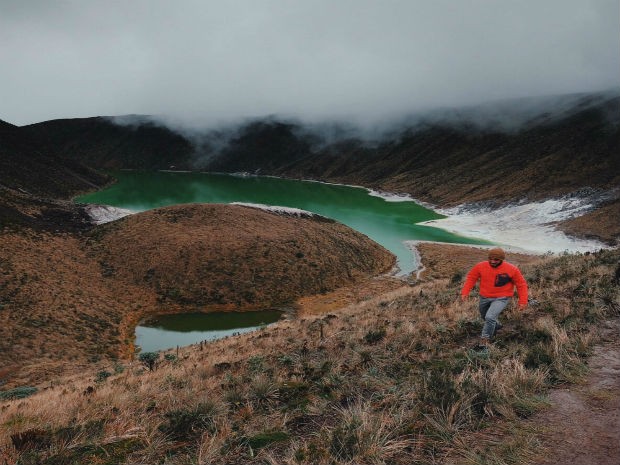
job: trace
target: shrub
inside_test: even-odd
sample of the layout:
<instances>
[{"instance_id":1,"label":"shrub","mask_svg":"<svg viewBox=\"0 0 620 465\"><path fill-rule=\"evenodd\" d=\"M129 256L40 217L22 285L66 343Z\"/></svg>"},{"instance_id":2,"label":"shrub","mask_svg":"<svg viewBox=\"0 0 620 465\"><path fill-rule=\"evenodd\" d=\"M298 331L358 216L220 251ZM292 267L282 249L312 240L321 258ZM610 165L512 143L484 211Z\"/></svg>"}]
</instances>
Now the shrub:
<instances>
[{"instance_id":1,"label":"shrub","mask_svg":"<svg viewBox=\"0 0 620 465\"><path fill-rule=\"evenodd\" d=\"M264 371L264 358L261 356L252 356L247 360L248 370L252 373L259 373L263 371Z\"/></svg>"},{"instance_id":2,"label":"shrub","mask_svg":"<svg viewBox=\"0 0 620 465\"><path fill-rule=\"evenodd\" d=\"M126 438L100 445L88 444L82 444L75 447L67 448L59 451L42 462L39 456L31 459L21 460L25 457L21 458L19 463L25 465L53 465L76 464L94 464L109 465L125 463L129 455L145 447L142 439L136 438Z\"/></svg>"},{"instance_id":3,"label":"shrub","mask_svg":"<svg viewBox=\"0 0 620 465\"><path fill-rule=\"evenodd\" d=\"M170 353L168 353L164 355L164 360L171 363L173 366L177 366L179 363L179 359L177 355Z\"/></svg>"},{"instance_id":4,"label":"shrub","mask_svg":"<svg viewBox=\"0 0 620 465\"><path fill-rule=\"evenodd\" d=\"M184 409L176 410L166 413L165 416L167 423L160 425L159 430L173 439L181 440L194 438L206 431L213 433L215 430L215 424L214 419L216 411L214 404L206 402L198 404L195 409Z\"/></svg>"},{"instance_id":5,"label":"shrub","mask_svg":"<svg viewBox=\"0 0 620 465\"><path fill-rule=\"evenodd\" d=\"M458 401L460 397L455 382L455 378L449 369L438 367L431 367L424 375L423 385L419 391L418 395L421 401L430 409L433 407L445 408L453 404Z\"/></svg>"},{"instance_id":6,"label":"shrub","mask_svg":"<svg viewBox=\"0 0 620 465\"><path fill-rule=\"evenodd\" d=\"M247 442L250 447L255 450L265 447L273 443L287 440L290 436L288 434L282 431L268 431L257 434L251 437L247 438Z\"/></svg>"},{"instance_id":7,"label":"shrub","mask_svg":"<svg viewBox=\"0 0 620 465\"><path fill-rule=\"evenodd\" d=\"M6 391L0 392L0 400L9 400L25 398L31 396L39 390L35 387L23 386L22 387L18 387Z\"/></svg>"},{"instance_id":8,"label":"shrub","mask_svg":"<svg viewBox=\"0 0 620 465\"><path fill-rule=\"evenodd\" d=\"M386 335L386 329L382 328L378 330L370 330L364 337L364 342L367 344L374 344L380 342Z\"/></svg>"},{"instance_id":9,"label":"shrub","mask_svg":"<svg viewBox=\"0 0 620 465\"><path fill-rule=\"evenodd\" d=\"M346 424L338 426L332 431L330 443L330 451L333 456L341 460L351 461L359 451L361 446L357 432L361 424L358 419L354 418Z\"/></svg>"},{"instance_id":10,"label":"shrub","mask_svg":"<svg viewBox=\"0 0 620 465\"><path fill-rule=\"evenodd\" d=\"M457 284L462 282L465 276L466 272L463 270L458 270L452 275L451 280L450 279L451 284Z\"/></svg>"},{"instance_id":11,"label":"shrub","mask_svg":"<svg viewBox=\"0 0 620 465\"><path fill-rule=\"evenodd\" d=\"M125 368L122 364L118 363L115 363L114 367L114 371L116 374L120 374L124 372Z\"/></svg>"},{"instance_id":12,"label":"shrub","mask_svg":"<svg viewBox=\"0 0 620 465\"><path fill-rule=\"evenodd\" d=\"M100 383L104 382L106 379L112 375L111 373L105 370L103 370L98 372L95 378L95 382Z\"/></svg>"},{"instance_id":13,"label":"shrub","mask_svg":"<svg viewBox=\"0 0 620 465\"><path fill-rule=\"evenodd\" d=\"M155 352L144 352L139 355L139 359L145 366L149 368L150 371L153 371L156 367L157 363L159 359L159 353Z\"/></svg>"},{"instance_id":14,"label":"shrub","mask_svg":"<svg viewBox=\"0 0 620 465\"><path fill-rule=\"evenodd\" d=\"M553 364L553 356L549 353L548 349L541 345L538 344L530 348L525 358L524 365L529 369L533 369L537 368L541 366L547 366Z\"/></svg>"},{"instance_id":15,"label":"shrub","mask_svg":"<svg viewBox=\"0 0 620 465\"><path fill-rule=\"evenodd\" d=\"M310 387L307 383L291 381L280 384L278 388L278 399L285 405L287 409L293 409L305 406L309 402L308 395L310 391Z\"/></svg>"}]
</instances>

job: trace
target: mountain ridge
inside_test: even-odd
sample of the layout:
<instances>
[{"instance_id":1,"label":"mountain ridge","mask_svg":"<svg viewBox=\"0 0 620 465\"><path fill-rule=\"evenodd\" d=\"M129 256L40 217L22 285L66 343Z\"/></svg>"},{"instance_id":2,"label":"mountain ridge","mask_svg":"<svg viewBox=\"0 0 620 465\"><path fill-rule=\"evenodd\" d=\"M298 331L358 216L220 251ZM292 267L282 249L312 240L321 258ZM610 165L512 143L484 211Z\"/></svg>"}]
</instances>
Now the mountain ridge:
<instances>
[{"instance_id":1,"label":"mountain ridge","mask_svg":"<svg viewBox=\"0 0 620 465\"><path fill-rule=\"evenodd\" d=\"M323 127L272 117L244 122L235 128L194 130L167 127L152 117L133 115L129 118L101 117L50 121L17 128L23 135L42 142L54 155L99 169L165 169L239 172L360 185L381 191L405 194L439 208L467 204L482 204L493 207L512 203L587 194L610 220L601 225L598 220L566 223L566 231L584 237L597 237L610 244L617 243L620 236L620 131L620 96L619 92L571 95L562 99L546 99L551 110L536 109L531 100L519 116L511 116L508 101L497 107L487 106L485 111L476 108L441 112L375 133L382 136L368 139L353 129L335 125ZM508 124L510 117L520 121L518 126ZM486 115L477 119L476 110Z\"/></svg>"}]
</instances>

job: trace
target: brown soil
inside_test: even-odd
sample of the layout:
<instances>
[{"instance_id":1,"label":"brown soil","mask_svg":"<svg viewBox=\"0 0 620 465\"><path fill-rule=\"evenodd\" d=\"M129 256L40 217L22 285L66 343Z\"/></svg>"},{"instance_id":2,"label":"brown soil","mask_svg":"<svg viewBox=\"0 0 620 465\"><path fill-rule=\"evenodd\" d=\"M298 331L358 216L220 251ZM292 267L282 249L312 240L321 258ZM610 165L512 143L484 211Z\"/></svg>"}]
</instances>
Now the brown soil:
<instances>
[{"instance_id":1,"label":"brown soil","mask_svg":"<svg viewBox=\"0 0 620 465\"><path fill-rule=\"evenodd\" d=\"M616 199L598 208L594 211L558 224L557 227L569 235L591 239L597 239L612 245L618 245L618 238L620 238L620 199Z\"/></svg>"},{"instance_id":2,"label":"brown soil","mask_svg":"<svg viewBox=\"0 0 620 465\"><path fill-rule=\"evenodd\" d=\"M589 373L582 384L557 389L551 392L550 398L551 404L550 408L538 414L532 419L532 423L544 431L540 457L533 463L537 465L592 465L620 465L620 342L618 338L620 331L620 320L608 321L601 331L601 344L595 348L593 356L589 360Z\"/></svg>"},{"instance_id":3,"label":"brown soil","mask_svg":"<svg viewBox=\"0 0 620 465\"><path fill-rule=\"evenodd\" d=\"M457 275L463 277L472 266L476 263L487 259L488 248L473 247L458 245L453 245L425 242L420 242L416 244L416 248L422 256L422 265L424 269L420 275L420 279L427 279L450 278ZM520 267L538 263L543 259L539 256L517 253L506 252L506 260L515 265Z\"/></svg>"}]
</instances>

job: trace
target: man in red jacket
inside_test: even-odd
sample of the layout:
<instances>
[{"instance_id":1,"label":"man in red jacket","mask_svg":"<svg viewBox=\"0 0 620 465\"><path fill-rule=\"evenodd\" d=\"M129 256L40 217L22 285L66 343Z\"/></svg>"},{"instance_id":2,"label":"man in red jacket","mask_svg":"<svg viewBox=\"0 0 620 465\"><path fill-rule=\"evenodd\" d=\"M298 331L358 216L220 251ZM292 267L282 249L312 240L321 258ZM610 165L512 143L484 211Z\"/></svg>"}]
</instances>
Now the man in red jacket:
<instances>
[{"instance_id":1,"label":"man in red jacket","mask_svg":"<svg viewBox=\"0 0 620 465\"><path fill-rule=\"evenodd\" d=\"M519 269L514 265L505 261L505 252L500 248L492 248L488 254L488 261L477 263L468 273L461 292L461 300L466 301L470 292L479 280L480 282L479 295L480 293L479 311L484 323L481 336L481 344L487 346L501 325L498 321L498 317L508 304L509 299L513 297L515 288L517 288L519 309L524 310L528 302L528 289L527 284Z\"/></svg>"}]
</instances>

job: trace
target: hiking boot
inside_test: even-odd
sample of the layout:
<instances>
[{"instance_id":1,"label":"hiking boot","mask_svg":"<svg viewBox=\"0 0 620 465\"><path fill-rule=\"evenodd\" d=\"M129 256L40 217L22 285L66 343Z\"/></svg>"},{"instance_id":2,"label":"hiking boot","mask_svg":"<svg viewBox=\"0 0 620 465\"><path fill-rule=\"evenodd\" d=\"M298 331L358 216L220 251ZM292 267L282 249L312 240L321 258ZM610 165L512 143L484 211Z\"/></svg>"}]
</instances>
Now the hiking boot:
<instances>
[{"instance_id":1,"label":"hiking boot","mask_svg":"<svg viewBox=\"0 0 620 465\"><path fill-rule=\"evenodd\" d=\"M503 328L503 325L501 323L497 322L495 326L494 332L493 335L494 337L497 333L497 332Z\"/></svg>"},{"instance_id":2,"label":"hiking boot","mask_svg":"<svg viewBox=\"0 0 620 465\"><path fill-rule=\"evenodd\" d=\"M478 344L474 345L474 350L482 352L487 351L491 345L491 341L487 338L480 338Z\"/></svg>"}]
</instances>

